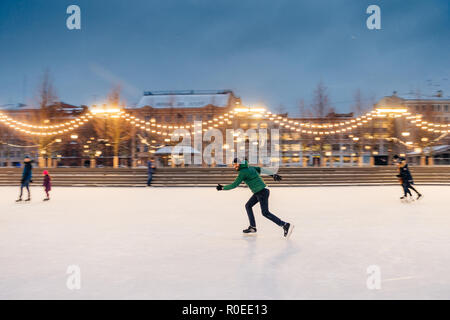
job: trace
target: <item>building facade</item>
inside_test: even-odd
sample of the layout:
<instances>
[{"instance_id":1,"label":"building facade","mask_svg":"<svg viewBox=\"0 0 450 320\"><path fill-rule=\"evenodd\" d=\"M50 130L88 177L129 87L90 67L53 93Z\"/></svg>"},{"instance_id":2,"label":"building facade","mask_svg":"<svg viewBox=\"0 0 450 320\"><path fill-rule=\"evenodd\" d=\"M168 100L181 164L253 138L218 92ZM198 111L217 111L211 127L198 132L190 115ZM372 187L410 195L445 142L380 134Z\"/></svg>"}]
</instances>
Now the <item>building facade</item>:
<instances>
[{"instance_id":1,"label":"building facade","mask_svg":"<svg viewBox=\"0 0 450 320\"><path fill-rule=\"evenodd\" d=\"M209 129L219 129L225 138L227 129L263 132L268 131L268 150L270 150L271 130L278 130L280 143L278 156L280 165L305 167L312 166L350 166L383 165L390 164L392 155L401 153L416 165L437 164L449 164L449 134L440 135L421 127L411 118L396 116L395 110L407 110L411 116L421 114L423 120L437 124L448 125L450 100L439 97L430 99L408 99L394 95L382 98L373 106L373 110L387 108L394 110L392 114L366 121L351 114L330 114L323 118L290 118L288 114L274 114L263 116L243 106L241 100L230 90L210 91L146 91L136 106L123 109L132 118L116 119L98 117L72 134L54 139L32 139L0 124L0 166L14 166L19 164L25 155L29 155L44 166L82 166L87 167L110 166L136 167L145 166L150 157L156 157L162 166L194 165L177 161L168 150L178 142L171 139L168 128L187 128L196 122L201 123L203 132ZM44 119L40 110L25 106L7 107L0 111L22 121L52 125L76 118L87 111L87 106L78 107L63 103L57 103L46 110ZM155 124L167 131L163 134L157 134L147 128L131 125L137 117L147 124ZM338 128L344 124L353 130L332 133L314 134L316 128ZM224 146L224 158L227 150L234 151L241 137L235 137L231 145ZM245 136L245 152L250 149L251 138ZM295 123L305 125L300 129L292 130ZM209 143L203 141L202 151ZM217 165L202 162L202 166Z\"/></svg>"}]
</instances>

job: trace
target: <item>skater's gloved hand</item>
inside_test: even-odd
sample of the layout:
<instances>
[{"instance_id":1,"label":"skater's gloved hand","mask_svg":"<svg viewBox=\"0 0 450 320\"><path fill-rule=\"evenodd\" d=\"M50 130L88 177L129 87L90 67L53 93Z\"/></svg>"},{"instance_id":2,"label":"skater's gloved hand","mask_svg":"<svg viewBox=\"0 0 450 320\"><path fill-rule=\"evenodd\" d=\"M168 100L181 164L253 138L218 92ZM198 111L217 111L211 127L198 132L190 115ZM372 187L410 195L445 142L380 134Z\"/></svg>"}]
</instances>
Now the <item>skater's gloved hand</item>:
<instances>
[{"instance_id":1,"label":"skater's gloved hand","mask_svg":"<svg viewBox=\"0 0 450 320\"><path fill-rule=\"evenodd\" d=\"M217 191L219 191L223 190L223 186L220 184L219 183L216 187Z\"/></svg>"},{"instance_id":2,"label":"skater's gloved hand","mask_svg":"<svg viewBox=\"0 0 450 320\"><path fill-rule=\"evenodd\" d=\"M25 183L24 182L24 179L21 179L21 184Z\"/></svg>"},{"instance_id":3,"label":"skater's gloved hand","mask_svg":"<svg viewBox=\"0 0 450 320\"><path fill-rule=\"evenodd\" d=\"M272 177L274 180L275 181L281 181L282 179L283 178L279 175L277 174L273 174L275 175L272 175Z\"/></svg>"}]
</instances>

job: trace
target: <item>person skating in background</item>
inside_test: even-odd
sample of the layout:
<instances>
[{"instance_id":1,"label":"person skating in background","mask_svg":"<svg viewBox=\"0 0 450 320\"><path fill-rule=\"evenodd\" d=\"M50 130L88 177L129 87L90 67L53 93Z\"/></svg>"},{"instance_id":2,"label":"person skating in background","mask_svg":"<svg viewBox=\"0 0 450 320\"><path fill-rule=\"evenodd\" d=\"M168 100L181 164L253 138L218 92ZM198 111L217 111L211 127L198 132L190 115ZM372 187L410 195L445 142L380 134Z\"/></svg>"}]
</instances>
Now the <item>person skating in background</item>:
<instances>
[{"instance_id":1,"label":"person skating in background","mask_svg":"<svg viewBox=\"0 0 450 320\"><path fill-rule=\"evenodd\" d=\"M417 195L417 200L419 200L422 196L422 194L415 189L412 185L413 184L414 184L413 178L409 170L408 165L405 158L394 155L394 160L398 165L399 170L399 174L396 176L401 179L400 180L401 184L403 188L404 194L400 199L404 200L409 195L412 200L412 195L410 189L414 191Z\"/></svg>"},{"instance_id":2,"label":"person skating in background","mask_svg":"<svg viewBox=\"0 0 450 320\"><path fill-rule=\"evenodd\" d=\"M49 176L49 172L46 170L44 170L43 173L44 177L43 182L44 189L46 194L46 198L42 200L45 201L51 200L50 199L49 194L49 192L51 189L51 177Z\"/></svg>"},{"instance_id":3,"label":"person skating in background","mask_svg":"<svg viewBox=\"0 0 450 320\"><path fill-rule=\"evenodd\" d=\"M149 159L147 163L148 173L148 175L147 186L151 186L152 178L153 174L155 170L154 158L153 157Z\"/></svg>"},{"instance_id":4,"label":"person skating in background","mask_svg":"<svg viewBox=\"0 0 450 320\"><path fill-rule=\"evenodd\" d=\"M30 159L29 156L25 156L24 161L24 165L21 182L20 193L19 197L20 198L15 201L18 202L22 201L23 190L24 186L26 188L28 193L28 198L24 201L29 201L31 200L30 196L30 192L29 185L32 181L32 166L33 160Z\"/></svg>"},{"instance_id":5,"label":"person skating in background","mask_svg":"<svg viewBox=\"0 0 450 320\"><path fill-rule=\"evenodd\" d=\"M266 185L260 175L261 174L269 174L275 181L279 181L282 179L280 175L274 174L263 168L249 166L247 160L239 161L236 157L233 162L234 167L239 173L235 181L231 184L223 186L219 183L216 188L218 191L225 190L230 190L236 188L241 182L245 182L253 193L252 197L248 201L245 206L249 220L250 225L247 229L243 230L245 234L257 232L255 220L252 208L255 204L259 202L261 207L262 215L284 229L284 237L289 237L292 231L294 226L289 223L283 221L271 213L268 208L268 201L270 192L266 187Z\"/></svg>"}]
</instances>

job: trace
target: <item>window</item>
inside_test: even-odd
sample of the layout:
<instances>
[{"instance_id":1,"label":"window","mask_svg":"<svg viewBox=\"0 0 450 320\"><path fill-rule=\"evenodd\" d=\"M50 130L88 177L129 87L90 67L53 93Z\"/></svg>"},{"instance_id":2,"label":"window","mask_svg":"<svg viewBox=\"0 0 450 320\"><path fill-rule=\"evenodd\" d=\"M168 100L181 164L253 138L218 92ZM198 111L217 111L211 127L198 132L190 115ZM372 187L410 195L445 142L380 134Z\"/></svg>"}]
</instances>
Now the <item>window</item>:
<instances>
[{"instance_id":1,"label":"window","mask_svg":"<svg viewBox=\"0 0 450 320\"><path fill-rule=\"evenodd\" d=\"M448 105L445 105L444 110L446 112L448 112Z\"/></svg>"},{"instance_id":2,"label":"window","mask_svg":"<svg viewBox=\"0 0 450 320\"><path fill-rule=\"evenodd\" d=\"M441 106L439 105L437 105L437 111L439 112L441 110Z\"/></svg>"},{"instance_id":3,"label":"window","mask_svg":"<svg viewBox=\"0 0 450 320\"><path fill-rule=\"evenodd\" d=\"M187 123L188 122L192 122L193 120L193 116L191 115L187 115L186 118Z\"/></svg>"}]
</instances>

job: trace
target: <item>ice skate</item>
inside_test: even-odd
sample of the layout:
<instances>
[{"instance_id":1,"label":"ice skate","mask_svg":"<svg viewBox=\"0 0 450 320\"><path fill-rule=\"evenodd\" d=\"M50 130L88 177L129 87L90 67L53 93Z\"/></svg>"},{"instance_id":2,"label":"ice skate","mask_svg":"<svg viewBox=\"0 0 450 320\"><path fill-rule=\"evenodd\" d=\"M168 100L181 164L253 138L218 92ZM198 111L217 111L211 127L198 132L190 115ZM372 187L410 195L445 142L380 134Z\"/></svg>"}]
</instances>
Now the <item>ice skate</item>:
<instances>
[{"instance_id":1,"label":"ice skate","mask_svg":"<svg viewBox=\"0 0 450 320\"><path fill-rule=\"evenodd\" d=\"M21 202L22 200L22 198L20 198L15 201L16 202Z\"/></svg>"},{"instance_id":2,"label":"ice skate","mask_svg":"<svg viewBox=\"0 0 450 320\"><path fill-rule=\"evenodd\" d=\"M44 198L43 201L49 201L51 199L48 197L46 198Z\"/></svg>"},{"instance_id":3,"label":"ice skate","mask_svg":"<svg viewBox=\"0 0 450 320\"><path fill-rule=\"evenodd\" d=\"M26 199L24 200L27 202L28 202L32 199L29 197Z\"/></svg>"},{"instance_id":4,"label":"ice skate","mask_svg":"<svg viewBox=\"0 0 450 320\"><path fill-rule=\"evenodd\" d=\"M418 194L416 200L418 200L424 197L423 196L422 194Z\"/></svg>"},{"instance_id":5,"label":"ice skate","mask_svg":"<svg viewBox=\"0 0 450 320\"><path fill-rule=\"evenodd\" d=\"M256 235L257 230L256 227L249 226L247 229L243 230L243 233L247 235Z\"/></svg>"},{"instance_id":6,"label":"ice skate","mask_svg":"<svg viewBox=\"0 0 450 320\"><path fill-rule=\"evenodd\" d=\"M291 223L286 223L283 227L284 232L284 236L285 238L289 238L294 228L294 225L289 224Z\"/></svg>"}]
</instances>

